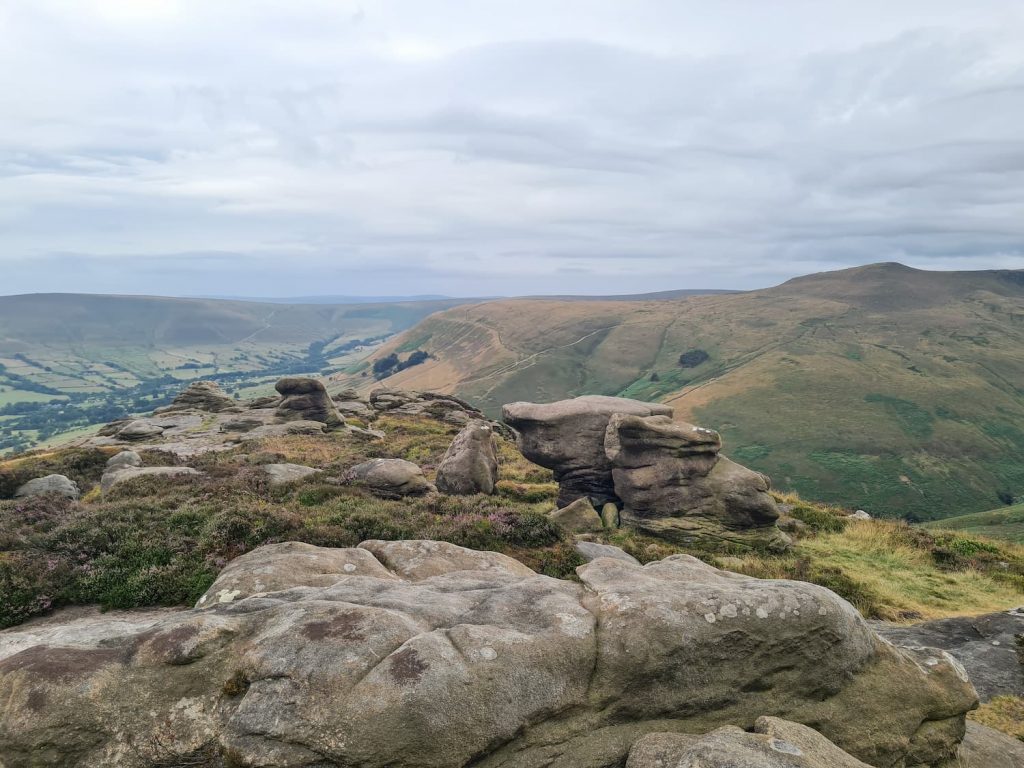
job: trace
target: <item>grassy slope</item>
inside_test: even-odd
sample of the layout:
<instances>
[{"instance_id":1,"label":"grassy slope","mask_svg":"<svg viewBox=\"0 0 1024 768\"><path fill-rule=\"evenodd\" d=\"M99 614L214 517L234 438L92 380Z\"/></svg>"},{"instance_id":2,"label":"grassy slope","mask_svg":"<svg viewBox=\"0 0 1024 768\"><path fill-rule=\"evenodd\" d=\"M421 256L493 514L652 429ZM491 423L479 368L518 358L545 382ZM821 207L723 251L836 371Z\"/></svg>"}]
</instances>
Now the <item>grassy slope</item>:
<instances>
[{"instance_id":1,"label":"grassy slope","mask_svg":"<svg viewBox=\"0 0 1024 768\"><path fill-rule=\"evenodd\" d=\"M384 501L353 488L323 482L366 458L395 456L418 462L430 477L458 427L417 416L381 416L374 424L388 434L387 440L368 442L347 434L269 438L256 445L200 457L191 464L207 473L201 480L147 479L123 484L101 500L95 487L111 449L54 449L0 462L0 499L7 498L28 478L60 471L76 480L85 493L80 503L46 499L0 501L0 626L13 624L58 605L92 603L113 607L189 604L201 594L228 560L266 542L297 539L325 546L352 546L365 539L435 538L475 548L503 551L550 575L569 578L580 561L567 537L546 519L557 491L549 472L526 462L510 442L500 442L501 478L496 496L444 497ZM791 552L780 556L742 550L686 549L620 529L599 535L645 562L686 551L717 565L759 577L800 579L822 584L845 596L868 617L908 620L1004 609L1019 604L1024 593L1024 547L953 533L928 531L892 521L850 522L836 510L785 496L790 514L807 525ZM322 468L326 474L287 487L269 488L257 463L286 460ZM168 463L168 457L149 453L146 463Z\"/></svg>"},{"instance_id":2,"label":"grassy slope","mask_svg":"<svg viewBox=\"0 0 1024 768\"><path fill-rule=\"evenodd\" d=\"M981 512L957 516L926 524L927 528L958 531L969 534L976 534L998 539L1003 539L1024 544L1024 503Z\"/></svg>"},{"instance_id":3,"label":"grassy slope","mask_svg":"<svg viewBox=\"0 0 1024 768\"><path fill-rule=\"evenodd\" d=\"M876 515L926 520L994 506L999 492L1024 493L1024 292L1020 273L928 273L893 265L878 265L799 279L767 291L669 301L576 303L545 300L505 300L460 307L428 318L378 353L418 347L433 353L434 359L384 381L395 388L432 388L461 393L492 413L511 400L550 400L587 393L616 394L671 402L680 417L720 429L728 453L773 477L777 485L812 497L866 509ZM711 358L694 368L680 368L678 355L692 349L706 350ZM373 386L366 378L351 377L338 383Z\"/></svg>"}]
</instances>

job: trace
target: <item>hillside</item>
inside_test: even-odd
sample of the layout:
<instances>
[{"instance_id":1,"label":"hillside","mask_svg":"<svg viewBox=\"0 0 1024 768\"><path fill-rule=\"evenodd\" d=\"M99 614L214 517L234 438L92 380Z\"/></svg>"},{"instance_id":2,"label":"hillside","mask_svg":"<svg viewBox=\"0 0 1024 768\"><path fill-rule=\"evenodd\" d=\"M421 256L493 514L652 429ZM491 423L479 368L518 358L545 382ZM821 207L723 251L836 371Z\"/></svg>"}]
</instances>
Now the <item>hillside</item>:
<instances>
[{"instance_id":1,"label":"hillside","mask_svg":"<svg viewBox=\"0 0 1024 768\"><path fill-rule=\"evenodd\" d=\"M981 512L955 516L927 524L927 528L955 531L1024 543L1024 503Z\"/></svg>"},{"instance_id":2,"label":"hillside","mask_svg":"<svg viewBox=\"0 0 1024 768\"><path fill-rule=\"evenodd\" d=\"M0 297L0 450L25 448L71 429L110 420L120 413L150 409L179 388L179 382L200 377L215 378L238 389L260 385L288 372L318 372L353 363L353 354L411 326L433 312L455 306L460 300L345 305L283 304L203 299L65 294L36 294Z\"/></svg>"},{"instance_id":3,"label":"hillside","mask_svg":"<svg viewBox=\"0 0 1024 768\"><path fill-rule=\"evenodd\" d=\"M678 417L720 429L728 454L772 476L776 485L811 497L866 509L875 515L925 520L988 509L1024 491L1024 271L926 272L891 263L802 277L768 290L663 301L594 301L584 303L546 299L502 300L462 306L432 316L389 343L366 362L337 377L337 385L388 386L457 392L494 414L501 403L520 400L548 401L583 393L616 394L671 403ZM374 358L425 350L433 359L378 382L363 374Z\"/></svg>"}]
</instances>

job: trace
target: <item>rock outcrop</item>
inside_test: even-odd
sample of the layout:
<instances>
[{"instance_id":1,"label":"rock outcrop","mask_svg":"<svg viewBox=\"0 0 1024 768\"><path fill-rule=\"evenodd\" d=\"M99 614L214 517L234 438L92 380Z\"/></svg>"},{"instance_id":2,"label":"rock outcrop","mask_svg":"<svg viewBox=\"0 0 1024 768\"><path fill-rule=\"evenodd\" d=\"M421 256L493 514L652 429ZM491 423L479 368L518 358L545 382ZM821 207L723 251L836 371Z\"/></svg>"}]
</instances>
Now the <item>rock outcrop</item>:
<instances>
[{"instance_id":1,"label":"rock outcrop","mask_svg":"<svg viewBox=\"0 0 1024 768\"><path fill-rule=\"evenodd\" d=\"M493 494L498 478L498 460L493 431L485 421L475 420L466 425L454 438L437 469L436 482L437 487L441 492L452 495Z\"/></svg>"},{"instance_id":2,"label":"rock outcrop","mask_svg":"<svg viewBox=\"0 0 1024 768\"><path fill-rule=\"evenodd\" d=\"M964 665L983 702L1000 695L1024 696L1024 648L1020 644L1024 638L1024 607L1013 610L978 616L951 617L912 625L897 625L873 621L872 626L882 636L900 645L919 645L940 648L949 652Z\"/></svg>"},{"instance_id":3,"label":"rock outcrop","mask_svg":"<svg viewBox=\"0 0 1024 768\"><path fill-rule=\"evenodd\" d=\"M378 458L361 463L348 470L344 477L345 482L366 488L374 494L386 498L396 498L421 495L433 490L419 466L406 460L390 458Z\"/></svg>"},{"instance_id":4,"label":"rock outcrop","mask_svg":"<svg viewBox=\"0 0 1024 768\"><path fill-rule=\"evenodd\" d=\"M149 419L137 419L126 424L117 431L116 436L124 440L139 441L154 438L159 436L165 431L165 427Z\"/></svg>"},{"instance_id":5,"label":"rock outcrop","mask_svg":"<svg viewBox=\"0 0 1024 768\"><path fill-rule=\"evenodd\" d=\"M865 763L844 752L820 734L807 726L772 717L760 717L754 724L753 733L733 726L726 726L702 736L690 736L675 734L652 734L641 739L631 749L626 768L872 768Z\"/></svg>"},{"instance_id":6,"label":"rock outcrop","mask_svg":"<svg viewBox=\"0 0 1024 768\"><path fill-rule=\"evenodd\" d=\"M682 544L698 541L725 542L784 550L790 541L775 525L780 515L769 492L770 483L767 477L720 456L721 440L716 431L672 420L665 416L641 417L615 413L609 421L605 441L606 454L611 464L615 492L622 500L621 523L645 533Z\"/></svg>"},{"instance_id":7,"label":"rock outcrop","mask_svg":"<svg viewBox=\"0 0 1024 768\"><path fill-rule=\"evenodd\" d=\"M1005 734L975 722L968 721L965 736L959 752L959 762L954 763L955 768L1022 768L1024 764L1024 743Z\"/></svg>"},{"instance_id":8,"label":"rock outcrop","mask_svg":"<svg viewBox=\"0 0 1024 768\"><path fill-rule=\"evenodd\" d=\"M77 484L66 476L59 474L52 474L45 476L31 479L16 489L14 496L20 498L49 494L55 494L72 499L78 499L80 495L80 490Z\"/></svg>"},{"instance_id":9,"label":"rock outcrop","mask_svg":"<svg viewBox=\"0 0 1024 768\"><path fill-rule=\"evenodd\" d=\"M164 413L179 410L195 410L214 413L226 411L238 412L242 410L241 406L224 392L216 382L208 381L195 381L175 397L171 404L165 408L159 409L155 413Z\"/></svg>"},{"instance_id":10,"label":"rock outcrop","mask_svg":"<svg viewBox=\"0 0 1024 768\"><path fill-rule=\"evenodd\" d=\"M136 451L130 450L124 450L111 457L106 463L105 472L115 471L127 467L138 467L142 466L142 458Z\"/></svg>"},{"instance_id":11,"label":"rock outcrop","mask_svg":"<svg viewBox=\"0 0 1024 768\"><path fill-rule=\"evenodd\" d=\"M184 765L204 754L226 754L239 767L358 765L367 768L510 768L593 768L623 763L631 745L648 732L706 733L727 725L749 730L763 714L812 725L838 748L878 768L938 766L952 756L964 731L964 714L977 700L960 667L941 651L899 649L878 639L851 606L826 589L802 582L762 581L717 570L681 554L643 567L603 556L577 569L581 584L540 576L510 558L436 542L366 542L355 550L328 550L294 543L260 548L229 565L196 610L173 613L141 630L103 636L66 627L59 640L0 653L0 750L6 768ZM824 749L821 739L787 725L783 740ZM731 741L765 740L729 732Z\"/></svg>"},{"instance_id":12,"label":"rock outcrop","mask_svg":"<svg viewBox=\"0 0 1024 768\"><path fill-rule=\"evenodd\" d=\"M558 506L563 507L582 497L589 497L596 506L618 499L613 487L612 466L604 450L605 433L610 419L615 413L642 416L662 415L671 416L673 410L667 406L623 398L600 396L586 396L547 404L520 402L505 405L502 410L503 420L519 433L518 444L525 457L534 463L552 470L559 485Z\"/></svg>"},{"instance_id":13,"label":"rock outcrop","mask_svg":"<svg viewBox=\"0 0 1024 768\"><path fill-rule=\"evenodd\" d=\"M303 420L321 422L329 428L336 428L343 425L344 421L338 412L323 383L317 379L296 377L281 378L274 386L282 398L276 409L277 419L286 421Z\"/></svg>"}]
</instances>

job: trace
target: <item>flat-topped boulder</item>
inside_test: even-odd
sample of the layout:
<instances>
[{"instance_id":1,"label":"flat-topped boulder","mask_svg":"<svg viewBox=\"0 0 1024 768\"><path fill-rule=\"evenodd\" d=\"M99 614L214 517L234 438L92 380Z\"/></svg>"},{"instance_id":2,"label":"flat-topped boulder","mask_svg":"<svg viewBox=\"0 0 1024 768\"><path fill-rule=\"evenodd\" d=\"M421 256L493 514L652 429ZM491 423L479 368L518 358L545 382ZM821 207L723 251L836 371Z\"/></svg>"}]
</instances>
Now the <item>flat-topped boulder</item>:
<instances>
[{"instance_id":1,"label":"flat-topped boulder","mask_svg":"<svg viewBox=\"0 0 1024 768\"><path fill-rule=\"evenodd\" d=\"M498 478L498 460L493 430L485 421L475 420L467 424L454 438L437 469L436 484L440 492L452 495L493 494Z\"/></svg>"},{"instance_id":2,"label":"flat-topped boulder","mask_svg":"<svg viewBox=\"0 0 1024 768\"><path fill-rule=\"evenodd\" d=\"M344 421L338 412L323 383L318 379L298 377L287 377L281 379L275 384L275 388L282 398L276 409L276 416L280 421L303 420L321 422L329 428L336 428L343 425Z\"/></svg>"},{"instance_id":3,"label":"flat-topped boulder","mask_svg":"<svg viewBox=\"0 0 1024 768\"><path fill-rule=\"evenodd\" d=\"M735 463L720 454L721 442L718 432L660 416L643 417L616 413L609 421L605 441L606 454L611 464L615 492L622 500L621 523L648 534L683 544L698 542L717 542L785 549L790 540L775 526L780 514L770 493L770 481L766 476Z\"/></svg>"},{"instance_id":4,"label":"flat-topped boulder","mask_svg":"<svg viewBox=\"0 0 1024 768\"><path fill-rule=\"evenodd\" d=\"M617 500L613 485L611 463L605 453L604 444L605 434L609 421L614 414L626 414L638 416L672 415L671 406L615 397L589 395L545 404L518 402L505 405L502 410L503 421L518 432L518 445L525 457L534 463L552 470L559 485L558 506L563 507L581 497L589 497L596 506Z\"/></svg>"},{"instance_id":5,"label":"flat-topped boulder","mask_svg":"<svg viewBox=\"0 0 1024 768\"><path fill-rule=\"evenodd\" d=\"M196 381L189 384L187 388L177 395L169 406L157 410L156 414L188 409L215 413L225 411L241 411L243 407L224 392L216 382L210 381Z\"/></svg>"},{"instance_id":6,"label":"flat-topped boulder","mask_svg":"<svg viewBox=\"0 0 1024 768\"><path fill-rule=\"evenodd\" d=\"M291 463L271 463L260 466L266 475L271 486L278 486L296 482L321 472L321 470L308 466Z\"/></svg>"},{"instance_id":7,"label":"flat-topped boulder","mask_svg":"<svg viewBox=\"0 0 1024 768\"><path fill-rule=\"evenodd\" d=\"M364 487L372 493L383 498L396 498L422 495L434 489L426 479L421 468L412 462L395 458L377 458L359 464L349 469L343 479L353 485Z\"/></svg>"},{"instance_id":8,"label":"flat-topped boulder","mask_svg":"<svg viewBox=\"0 0 1024 768\"><path fill-rule=\"evenodd\" d=\"M336 550L291 543L264 546L230 563L196 608L108 633L72 627L0 657L0 750L6 768L46 765L62 768L193 764L199 754L229 754L239 766L355 765L379 768L552 768L596 768L624 763L633 744L650 732L710 733L729 725L729 743L757 748L766 740L737 734L750 729L792 745L826 749L815 734L765 731L762 715L807 724L850 756L880 768L946 765L964 732L964 714L977 700L960 667L941 651L901 649L879 640L850 605L824 588L801 582L759 580L723 572L682 554L644 566L603 556L577 569L579 583L539 575L509 557L430 541L366 542L358 548Z\"/></svg>"}]
</instances>

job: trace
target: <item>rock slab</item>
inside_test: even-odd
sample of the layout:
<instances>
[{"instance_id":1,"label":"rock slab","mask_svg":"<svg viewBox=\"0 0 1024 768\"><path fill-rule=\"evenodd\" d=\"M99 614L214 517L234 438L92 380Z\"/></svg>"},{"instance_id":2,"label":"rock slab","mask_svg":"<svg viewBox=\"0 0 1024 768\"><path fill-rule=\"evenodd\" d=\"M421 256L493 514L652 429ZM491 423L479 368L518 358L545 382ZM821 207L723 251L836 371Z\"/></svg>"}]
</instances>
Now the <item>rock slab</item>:
<instances>
[{"instance_id":1,"label":"rock slab","mask_svg":"<svg viewBox=\"0 0 1024 768\"><path fill-rule=\"evenodd\" d=\"M468 550L441 542L367 542L354 550L332 550L290 543L257 549L227 567L196 610L175 613L141 630L103 636L63 632L58 643L24 647L0 660L0 749L6 768L188 764L202 750L224 751L239 766L310 768L334 764L381 768L596 768L623 763L632 744L647 732L706 732L728 725L750 730L764 714L813 725L823 736L856 758L879 768L938 766L954 754L976 695L957 664L940 651L899 649L878 639L849 604L823 588L806 583L758 580L723 572L681 554L644 566L604 557L578 568L580 584L541 576L505 555Z\"/></svg>"}]
</instances>

